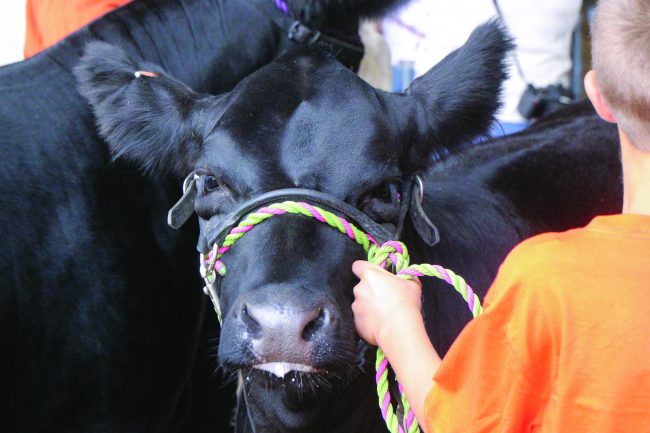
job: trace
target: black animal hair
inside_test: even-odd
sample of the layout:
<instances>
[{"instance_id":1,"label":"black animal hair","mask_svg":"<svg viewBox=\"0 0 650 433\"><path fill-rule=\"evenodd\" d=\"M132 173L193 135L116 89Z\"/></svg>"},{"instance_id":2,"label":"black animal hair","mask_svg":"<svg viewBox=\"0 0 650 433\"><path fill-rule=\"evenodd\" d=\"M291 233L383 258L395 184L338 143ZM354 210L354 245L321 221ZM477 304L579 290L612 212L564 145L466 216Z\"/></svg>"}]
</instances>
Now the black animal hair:
<instances>
[{"instance_id":1,"label":"black animal hair","mask_svg":"<svg viewBox=\"0 0 650 433\"><path fill-rule=\"evenodd\" d=\"M181 177L188 168L192 160L200 150L205 133L205 120L216 97L198 94L182 83L167 76L160 66L134 60L121 49L103 42L91 42L86 46L84 55L74 72L79 84L79 91L90 102L97 120L100 134L108 143L114 158L123 157L136 162L147 172L172 173ZM137 70L151 72L156 76L136 74Z\"/></svg>"},{"instance_id":2,"label":"black animal hair","mask_svg":"<svg viewBox=\"0 0 650 433\"><path fill-rule=\"evenodd\" d=\"M374 18L382 16L406 4L410 0L287 0L287 4L295 17L307 24L316 26L326 20L337 17Z\"/></svg>"},{"instance_id":3,"label":"black animal hair","mask_svg":"<svg viewBox=\"0 0 650 433\"><path fill-rule=\"evenodd\" d=\"M487 131L494 120L494 115L501 105L500 95L502 84L508 76L506 55L515 46L498 20L492 20L474 30L464 45L451 53L425 74L414 81L406 92L406 96L415 98L417 117L416 123L420 129L417 134L416 144L412 146L409 165L422 168L428 163L434 146L443 146L451 152Z\"/></svg>"}]
</instances>

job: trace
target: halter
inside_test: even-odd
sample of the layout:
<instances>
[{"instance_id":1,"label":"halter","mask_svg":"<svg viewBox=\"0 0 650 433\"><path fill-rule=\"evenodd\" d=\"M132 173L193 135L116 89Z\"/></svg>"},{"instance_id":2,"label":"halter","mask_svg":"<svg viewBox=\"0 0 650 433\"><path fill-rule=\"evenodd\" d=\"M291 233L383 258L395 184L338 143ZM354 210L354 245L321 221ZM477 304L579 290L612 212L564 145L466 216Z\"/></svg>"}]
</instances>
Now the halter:
<instances>
[{"instance_id":1,"label":"halter","mask_svg":"<svg viewBox=\"0 0 650 433\"><path fill-rule=\"evenodd\" d=\"M198 248L201 253L200 272L206 284L204 291L211 299L220 323L222 319L220 300L220 281L226 274L225 265L219 260L237 241L258 224L274 216L290 213L312 217L337 229L362 246L370 262L392 270L400 277L408 279L418 276L432 276L443 280L454 287L463 297L473 315L477 317L482 311L480 299L463 279L451 271L436 265L409 265L409 258L406 246L395 240L400 236L406 216L409 212L416 228L424 221L431 223L422 210L421 203L424 196L422 180L417 176L402 182L402 193L392 193L400 207L398 219L391 232L385 225L380 225L358 209L328 194L309 189L282 189L269 192L243 203L224 216L216 215L208 220L200 220L201 233ZM378 347L375 368L379 407L390 433L420 433L419 425L400 384L399 386L400 402L404 410L401 424L394 410L389 389L388 370L389 364L382 350ZM192 205L196 196L196 181L199 177L194 173L190 173L183 183L183 196L169 212L168 221L173 228L179 228L192 214ZM436 227L432 225L425 227L432 230L438 240ZM350 222L337 214L342 214L354 223ZM336 213L316 206L327 207ZM291 200L307 200L311 203L296 201Z\"/></svg>"},{"instance_id":2,"label":"halter","mask_svg":"<svg viewBox=\"0 0 650 433\"><path fill-rule=\"evenodd\" d=\"M322 31L309 27L293 16L285 0L274 0L275 8L282 13L281 17L276 14L272 18L277 25L285 30L288 38L292 41L300 45L313 45L319 43L327 45L338 60L348 68L357 73L362 59L364 55L364 47L358 34L344 34L334 29L327 29L323 28Z\"/></svg>"},{"instance_id":3,"label":"halter","mask_svg":"<svg viewBox=\"0 0 650 433\"><path fill-rule=\"evenodd\" d=\"M355 207L331 195L316 190L293 188L274 190L260 195L242 203L225 215L216 215L207 220L199 219L200 232L197 249L201 254L201 274L206 282L204 292L210 297L221 322L220 294L221 278L211 277L211 272L215 265L218 272L223 266L219 259L229 247L223 243L242 219L254 211L272 204L282 202L291 202L298 203L304 211L322 217L313 206L319 206L333 212L334 218L338 218L340 227L349 230L349 220L369 235L371 242L380 245L389 240L396 240L400 238L408 214L417 230L432 246L439 241L437 229L430 221L422 209L423 183L418 175L401 181L401 191L396 191L392 194L394 203L399 206L398 220L391 224L379 224ZM199 176L192 172L183 181L183 196L168 212L168 224L173 228L178 229L194 214L194 202L197 194L196 185Z\"/></svg>"}]
</instances>

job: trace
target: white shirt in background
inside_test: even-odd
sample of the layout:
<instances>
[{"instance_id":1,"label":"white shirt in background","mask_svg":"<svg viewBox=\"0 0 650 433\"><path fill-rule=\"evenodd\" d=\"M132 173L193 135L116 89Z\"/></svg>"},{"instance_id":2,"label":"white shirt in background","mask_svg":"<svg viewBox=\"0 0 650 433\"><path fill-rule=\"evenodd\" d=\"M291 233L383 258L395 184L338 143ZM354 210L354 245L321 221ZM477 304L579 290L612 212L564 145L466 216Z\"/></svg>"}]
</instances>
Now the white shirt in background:
<instances>
[{"instance_id":1,"label":"white shirt in background","mask_svg":"<svg viewBox=\"0 0 650 433\"><path fill-rule=\"evenodd\" d=\"M582 0L499 0L499 5L504 17L506 26L517 45L516 52L526 81L520 76L511 59L510 79L504 85L504 107L496 116L501 122L522 123L526 120L518 113L517 106L528 82L540 88L558 82L568 87L571 68L570 50L573 30L578 22ZM414 0L394 15L383 20L382 29L391 51L391 62L394 66L402 61L414 62L415 76L421 76L450 52L462 45L476 26L496 16L497 12L491 0Z\"/></svg>"}]
</instances>

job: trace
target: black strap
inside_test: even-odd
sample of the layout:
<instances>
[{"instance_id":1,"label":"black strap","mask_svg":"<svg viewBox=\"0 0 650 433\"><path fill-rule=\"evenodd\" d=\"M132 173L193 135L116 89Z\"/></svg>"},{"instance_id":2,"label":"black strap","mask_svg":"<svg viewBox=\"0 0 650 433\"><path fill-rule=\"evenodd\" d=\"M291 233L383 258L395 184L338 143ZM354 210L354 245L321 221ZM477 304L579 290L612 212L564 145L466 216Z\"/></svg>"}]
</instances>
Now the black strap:
<instances>
[{"instance_id":1,"label":"black strap","mask_svg":"<svg viewBox=\"0 0 650 433\"><path fill-rule=\"evenodd\" d=\"M358 34L348 35L345 41L341 36L328 34L330 33L324 29L322 31L308 27L300 21L290 16L286 15L280 10L270 1L253 1L252 3L273 21L276 25L284 30L288 38L294 42L303 45L309 45L320 44L328 47L328 48L342 64L356 73L358 69L364 54L364 47Z\"/></svg>"},{"instance_id":2,"label":"black strap","mask_svg":"<svg viewBox=\"0 0 650 433\"><path fill-rule=\"evenodd\" d=\"M411 220L415 229L418 234L427 245L432 246L436 245L440 240L438 229L431 221L423 208L420 200L416 198L415 194L411 197L410 214Z\"/></svg>"},{"instance_id":3,"label":"black strap","mask_svg":"<svg viewBox=\"0 0 650 433\"><path fill-rule=\"evenodd\" d=\"M208 221L200 220L201 232L197 248L202 252L207 252L215 240L225 236L224 231L232 229L245 215L267 204L278 201L287 200L304 200L323 205L350 218L379 242L383 242L390 239L395 240L400 239L407 213L408 213L416 231L423 240L430 246L437 244L440 239L438 229L431 221L421 205L424 195L424 186L421 177L417 176L412 180L404 180L400 209L398 219L392 234L383 226L375 222L369 217L357 209L334 197L314 190L298 189L287 189L272 191L246 202L224 217L215 216ZM178 229L190 218L194 211L194 203L196 195L195 175L192 171L183 182L183 196L170 210L168 214L168 223L173 229Z\"/></svg>"},{"instance_id":4,"label":"black strap","mask_svg":"<svg viewBox=\"0 0 650 433\"><path fill-rule=\"evenodd\" d=\"M183 195L173 207L169 210L168 215L167 222L169 226L175 229L179 229L191 217L194 212L194 205L197 192L195 184L196 182L196 176L194 170L185 179L183 183Z\"/></svg>"},{"instance_id":5,"label":"black strap","mask_svg":"<svg viewBox=\"0 0 650 433\"><path fill-rule=\"evenodd\" d=\"M245 216L253 211L270 204L283 201L304 201L325 207L345 217L375 238L377 242L381 244L395 237L395 233L392 233L356 208L337 198L327 194L313 190L293 188L270 191L243 203L225 216L216 215L208 220L200 220L201 232L197 248L200 252L207 253L213 244L222 242L225 237L239 222ZM405 201L403 207L408 208L408 202Z\"/></svg>"}]
</instances>

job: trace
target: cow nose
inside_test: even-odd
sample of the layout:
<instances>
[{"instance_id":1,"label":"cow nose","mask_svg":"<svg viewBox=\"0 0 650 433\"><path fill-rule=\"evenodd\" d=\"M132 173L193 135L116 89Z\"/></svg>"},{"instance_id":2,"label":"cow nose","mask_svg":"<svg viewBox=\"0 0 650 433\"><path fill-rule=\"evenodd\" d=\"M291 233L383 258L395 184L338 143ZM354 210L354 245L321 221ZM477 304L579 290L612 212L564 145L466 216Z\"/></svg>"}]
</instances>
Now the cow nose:
<instances>
[{"instance_id":1,"label":"cow nose","mask_svg":"<svg viewBox=\"0 0 650 433\"><path fill-rule=\"evenodd\" d=\"M332 306L324 303L314 307L302 308L295 305L270 305L259 303L248 302L243 305L240 317L246 331L250 336L255 353L267 362L279 361L309 364L315 346L325 341L333 333L334 317Z\"/></svg>"}]
</instances>

